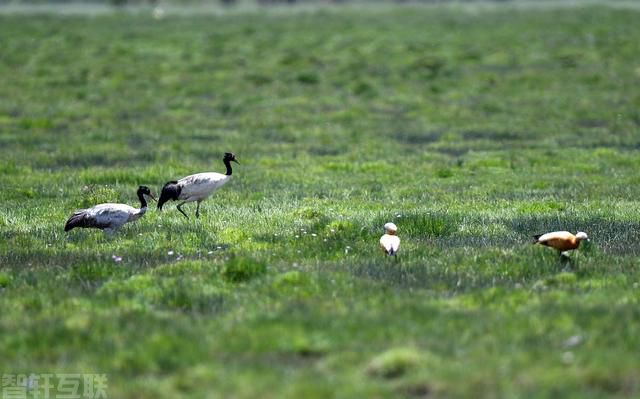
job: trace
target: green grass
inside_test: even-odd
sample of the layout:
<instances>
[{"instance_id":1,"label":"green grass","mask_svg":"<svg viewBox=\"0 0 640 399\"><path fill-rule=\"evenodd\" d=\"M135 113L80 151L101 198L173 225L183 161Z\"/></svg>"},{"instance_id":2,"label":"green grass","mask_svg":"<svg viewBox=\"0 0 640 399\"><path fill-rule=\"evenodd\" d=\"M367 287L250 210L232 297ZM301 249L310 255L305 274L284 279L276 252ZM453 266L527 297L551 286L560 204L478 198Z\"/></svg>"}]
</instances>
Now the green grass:
<instances>
[{"instance_id":1,"label":"green grass","mask_svg":"<svg viewBox=\"0 0 640 399\"><path fill-rule=\"evenodd\" d=\"M158 21L143 13L88 16L0 15L0 370L4 373L77 372L108 374L110 398L210 397L267 398L458 397L587 398L640 396L640 174L640 11L595 7L482 8L409 6L236 13L203 16L171 14ZM62 231L71 211L105 201L135 204L135 189L142 183L158 190L165 181L196 172L224 170L220 160L224 151L234 151L242 165L234 166L234 180L203 204L200 219L185 220L172 203L109 237L92 230ZM531 235L557 229L586 231L593 240L562 263L551 249L530 245ZM403 246L396 260L383 257L376 245L386 221L397 223Z\"/></svg>"}]
</instances>

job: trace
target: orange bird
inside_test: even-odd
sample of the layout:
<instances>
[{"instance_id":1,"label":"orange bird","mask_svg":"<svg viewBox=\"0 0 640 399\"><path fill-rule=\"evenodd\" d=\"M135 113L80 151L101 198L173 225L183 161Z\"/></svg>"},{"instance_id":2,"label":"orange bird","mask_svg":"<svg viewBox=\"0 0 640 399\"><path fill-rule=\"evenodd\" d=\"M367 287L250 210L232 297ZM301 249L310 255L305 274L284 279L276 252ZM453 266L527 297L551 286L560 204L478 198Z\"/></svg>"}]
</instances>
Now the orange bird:
<instances>
[{"instance_id":1,"label":"orange bird","mask_svg":"<svg viewBox=\"0 0 640 399\"><path fill-rule=\"evenodd\" d=\"M557 231L539 235L532 236L535 240L534 244L539 244L553 248L557 250L561 253L566 251L578 249L581 241L589 241L587 234L583 232L579 232L575 235L574 235L567 231Z\"/></svg>"}]
</instances>

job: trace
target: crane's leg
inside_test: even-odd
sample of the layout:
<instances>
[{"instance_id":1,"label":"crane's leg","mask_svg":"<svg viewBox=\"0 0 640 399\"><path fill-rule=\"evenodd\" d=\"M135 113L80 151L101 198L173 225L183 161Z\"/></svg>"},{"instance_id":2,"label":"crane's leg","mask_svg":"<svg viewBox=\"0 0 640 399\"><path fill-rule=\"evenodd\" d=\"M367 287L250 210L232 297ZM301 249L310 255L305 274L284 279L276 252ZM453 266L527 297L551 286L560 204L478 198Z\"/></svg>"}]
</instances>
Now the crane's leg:
<instances>
[{"instance_id":1,"label":"crane's leg","mask_svg":"<svg viewBox=\"0 0 640 399\"><path fill-rule=\"evenodd\" d=\"M197 205L196 214L195 213L197 219L198 217L199 219L199 209L201 201L197 201Z\"/></svg>"},{"instance_id":2,"label":"crane's leg","mask_svg":"<svg viewBox=\"0 0 640 399\"><path fill-rule=\"evenodd\" d=\"M185 201L181 202L178 206L177 204L177 209L188 219L189 219L187 215L182 209L181 207L187 202Z\"/></svg>"}]
</instances>

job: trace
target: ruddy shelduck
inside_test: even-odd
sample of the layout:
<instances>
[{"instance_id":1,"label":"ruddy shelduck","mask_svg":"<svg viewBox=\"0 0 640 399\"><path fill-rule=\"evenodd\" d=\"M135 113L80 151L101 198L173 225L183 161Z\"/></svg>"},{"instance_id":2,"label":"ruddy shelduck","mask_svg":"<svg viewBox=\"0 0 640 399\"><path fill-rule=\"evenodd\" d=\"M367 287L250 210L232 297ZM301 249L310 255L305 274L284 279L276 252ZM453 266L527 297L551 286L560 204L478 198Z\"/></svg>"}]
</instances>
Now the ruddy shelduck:
<instances>
[{"instance_id":1,"label":"ruddy shelduck","mask_svg":"<svg viewBox=\"0 0 640 399\"><path fill-rule=\"evenodd\" d=\"M396 235L397 231L397 226L393 223L386 223L384 226L385 234L379 239L380 247L387 255L392 256L396 255L400 245L400 238Z\"/></svg>"},{"instance_id":2,"label":"ruddy shelduck","mask_svg":"<svg viewBox=\"0 0 640 399\"><path fill-rule=\"evenodd\" d=\"M553 248L560 252L561 254L566 251L574 250L578 248L581 241L589 241L588 235L583 232L579 232L575 235L567 231L556 231L548 233L534 236L535 244L539 244Z\"/></svg>"}]
</instances>

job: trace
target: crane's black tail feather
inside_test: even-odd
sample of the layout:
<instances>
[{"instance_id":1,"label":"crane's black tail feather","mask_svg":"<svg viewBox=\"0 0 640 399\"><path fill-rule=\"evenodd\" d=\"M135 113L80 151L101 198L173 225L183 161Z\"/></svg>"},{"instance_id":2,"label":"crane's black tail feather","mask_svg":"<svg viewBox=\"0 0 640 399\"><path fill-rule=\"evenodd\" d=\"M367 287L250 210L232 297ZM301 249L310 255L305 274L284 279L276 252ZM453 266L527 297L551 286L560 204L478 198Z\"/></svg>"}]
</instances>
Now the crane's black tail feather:
<instances>
[{"instance_id":1,"label":"crane's black tail feather","mask_svg":"<svg viewBox=\"0 0 640 399\"><path fill-rule=\"evenodd\" d=\"M534 241L533 240L533 244L539 243L538 242L539 238L544 234L539 234L537 235L533 235L532 237Z\"/></svg>"},{"instance_id":2,"label":"crane's black tail feather","mask_svg":"<svg viewBox=\"0 0 640 399\"><path fill-rule=\"evenodd\" d=\"M157 204L157 209L162 211L163 204L170 200L174 200L172 201L178 200L181 191L181 187L177 183L177 181L169 181L162 188L160 197Z\"/></svg>"}]
</instances>

